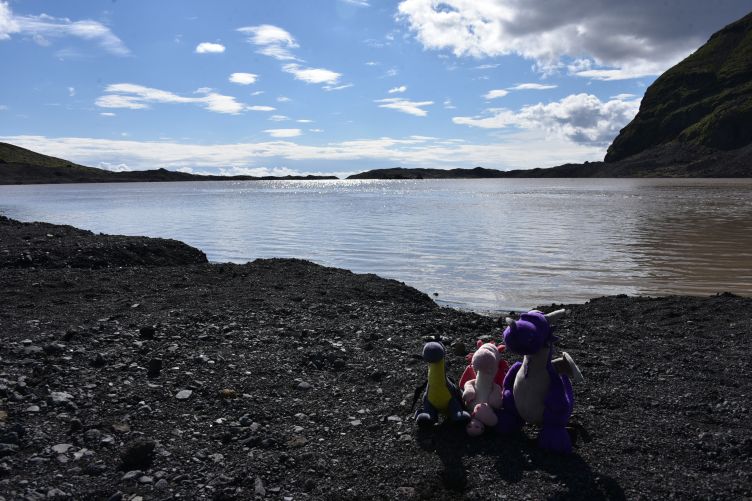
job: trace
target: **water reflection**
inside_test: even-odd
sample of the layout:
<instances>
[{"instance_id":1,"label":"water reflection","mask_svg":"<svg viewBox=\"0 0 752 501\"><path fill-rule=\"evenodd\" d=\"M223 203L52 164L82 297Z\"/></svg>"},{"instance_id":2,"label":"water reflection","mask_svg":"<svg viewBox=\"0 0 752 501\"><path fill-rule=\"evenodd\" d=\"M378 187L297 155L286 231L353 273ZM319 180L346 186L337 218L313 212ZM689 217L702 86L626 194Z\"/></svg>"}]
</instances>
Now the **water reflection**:
<instances>
[{"instance_id":1,"label":"water reflection","mask_svg":"<svg viewBox=\"0 0 752 501\"><path fill-rule=\"evenodd\" d=\"M70 224L100 232L177 238L204 250L211 260L243 262L260 257L295 257L398 279L454 305L487 310L528 307L553 302L577 302L605 294L705 294L723 291L752 294L752 180L643 180L517 179L511 180L223 182L0 187L0 212L14 218Z\"/></svg>"}]
</instances>

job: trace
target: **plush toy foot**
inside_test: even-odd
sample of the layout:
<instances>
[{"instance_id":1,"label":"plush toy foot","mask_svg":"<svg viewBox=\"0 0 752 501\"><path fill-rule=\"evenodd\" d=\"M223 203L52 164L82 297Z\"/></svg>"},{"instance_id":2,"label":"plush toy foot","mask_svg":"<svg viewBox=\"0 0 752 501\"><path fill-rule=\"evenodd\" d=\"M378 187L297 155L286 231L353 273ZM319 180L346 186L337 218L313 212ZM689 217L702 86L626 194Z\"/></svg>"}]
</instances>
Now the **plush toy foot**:
<instances>
[{"instance_id":1,"label":"plush toy foot","mask_svg":"<svg viewBox=\"0 0 752 501\"><path fill-rule=\"evenodd\" d=\"M483 423L478 420L473 418L466 426L466 431L469 436L474 437L479 436L485 432L485 427Z\"/></svg>"},{"instance_id":2,"label":"plush toy foot","mask_svg":"<svg viewBox=\"0 0 752 501\"><path fill-rule=\"evenodd\" d=\"M437 422L429 414L424 412L417 415L415 420L418 426L422 428L427 428L432 426Z\"/></svg>"},{"instance_id":3,"label":"plush toy foot","mask_svg":"<svg viewBox=\"0 0 752 501\"><path fill-rule=\"evenodd\" d=\"M571 440L568 433L564 427L548 427L544 426L541 430L538 437L538 444L540 448L563 454L568 454L572 452Z\"/></svg>"},{"instance_id":4,"label":"plush toy foot","mask_svg":"<svg viewBox=\"0 0 752 501\"><path fill-rule=\"evenodd\" d=\"M498 423L498 419L492 407L491 407L486 403L476 405L473 414L473 418L478 420L485 425L493 427Z\"/></svg>"},{"instance_id":5,"label":"plush toy foot","mask_svg":"<svg viewBox=\"0 0 752 501\"><path fill-rule=\"evenodd\" d=\"M461 424L466 423L470 421L471 417L469 413L465 411L459 411L450 416L450 418L452 422Z\"/></svg>"},{"instance_id":6,"label":"plush toy foot","mask_svg":"<svg viewBox=\"0 0 752 501\"><path fill-rule=\"evenodd\" d=\"M496 413L498 421L495 427L496 432L504 434L508 434L513 433L521 429L524 423L518 415L510 410L502 409L501 411L497 411Z\"/></svg>"}]
</instances>

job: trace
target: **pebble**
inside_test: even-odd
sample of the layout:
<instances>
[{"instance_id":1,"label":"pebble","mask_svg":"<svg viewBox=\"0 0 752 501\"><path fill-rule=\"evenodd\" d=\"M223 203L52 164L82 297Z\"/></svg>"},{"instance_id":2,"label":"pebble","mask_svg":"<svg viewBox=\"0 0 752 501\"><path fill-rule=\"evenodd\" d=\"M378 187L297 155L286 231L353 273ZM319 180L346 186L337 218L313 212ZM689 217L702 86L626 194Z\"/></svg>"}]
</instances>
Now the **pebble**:
<instances>
[{"instance_id":1,"label":"pebble","mask_svg":"<svg viewBox=\"0 0 752 501\"><path fill-rule=\"evenodd\" d=\"M144 484L149 484L153 483L153 477L145 475L139 477L138 482Z\"/></svg>"},{"instance_id":2,"label":"pebble","mask_svg":"<svg viewBox=\"0 0 752 501\"><path fill-rule=\"evenodd\" d=\"M167 480L163 478L163 479L158 480L154 486L155 490L166 490L169 488L169 484Z\"/></svg>"},{"instance_id":3,"label":"pebble","mask_svg":"<svg viewBox=\"0 0 752 501\"><path fill-rule=\"evenodd\" d=\"M72 444L58 444L54 446L53 445L52 449L55 453L60 454L65 454L69 449L73 447Z\"/></svg>"},{"instance_id":4,"label":"pebble","mask_svg":"<svg viewBox=\"0 0 752 501\"><path fill-rule=\"evenodd\" d=\"M31 405L25 409L26 412L31 413L35 413L40 412L40 407L36 405Z\"/></svg>"},{"instance_id":5,"label":"pebble","mask_svg":"<svg viewBox=\"0 0 752 501\"><path fill-rule=\"evenodd\" d=\"M298 389L303 390L308 390L312 388L312 386L310 383L303 381L304 382L300 382L297 386Z\"/></svg>"},{"instance_id":6,"label":"pebble","mask_svg":"<svg viewBox=\"0 0 752 501\"><path fill-rule=\"evenodd\" d=\"M126 433L130 431L130 426L126 423L113 423L111 426L112 430L117 433Z\"/></svg>"},{"instance_id":7,"label":"pebble","mask_svg":"<svg viewBox=\"0 0 752 501\"><path fill-rule=\"evenodd\" d=\"M254 484L254 493L259 496L265 496L266 494L266 490L264 486L263 482L260 477L256 477Z\"/></svg>"},{"instance_id":8,"label":"pebble","mask_svg":"<svg viewBox=\"0 0 752 501\"><path fill-rule=\"evenodd\" d=\"M142 475L144 471L138 470L132 470L127 472L121 477L121 481L127 481L133 479Z\"/></svg>"},{"instance_id":9,"label":"pebble","mask_svg":"<svg viewBox=\"0 0 752 501\"><path fill-rule=\"evenodd\" d=\"M69 393L65 392L50 392L50 399L53 404L63 404L68 402L72 400L74 396Z\"/></svg>"},{"instance_id":10,"label":"pebble","mask_svg":"<svg viewBox=\"0 0 752 501\"><path fill-rule=\"evenodd\" d=\"M250 426L252 423L250 416L246 414L246 415L241 416L239 419L239 424L244 427Z\"/></svg>"},{"instance_id":11,"label":"pebble","mask_svg":"<svg viewBox=\"0 0 752 501\"><path fill-rule=\"evenodd\" d=\"M102 436L102 432L97 429L93 428L88 430L84 434L84 438L86 442L92 443L100 441Z\"/></svg>"},{"instance_id":12,"label":"pebble","mask_svg":"<svg viewBox=\"0 0 752 501\"><path fill-rule=\"evenodd\" d=\"M18 450L18 446L14 444L12 444L0 443L0 458L7 456L8 456L14 453Z\"/></svg>"},{"instance_id":13,"label":"pebble","mask_svg":"<svg viewBox=\"0 0 752 501\"><path fill-rule=\"evenodd\" d=\"M351 420L350 423L353 426L358 426L362 424L361 420L357 419L353 420Z\"/></svg>"},{"instance_id":14,"label":"pebble","mask_svg":"<svg viewBox=\"0 0 752 501\"><path fill-rule=\"evenodd\" d=\"M176 398L180 400L184 400L189 399L192 394L192 390L182 390L176 394Z\"/></svg>"}]
</instances>

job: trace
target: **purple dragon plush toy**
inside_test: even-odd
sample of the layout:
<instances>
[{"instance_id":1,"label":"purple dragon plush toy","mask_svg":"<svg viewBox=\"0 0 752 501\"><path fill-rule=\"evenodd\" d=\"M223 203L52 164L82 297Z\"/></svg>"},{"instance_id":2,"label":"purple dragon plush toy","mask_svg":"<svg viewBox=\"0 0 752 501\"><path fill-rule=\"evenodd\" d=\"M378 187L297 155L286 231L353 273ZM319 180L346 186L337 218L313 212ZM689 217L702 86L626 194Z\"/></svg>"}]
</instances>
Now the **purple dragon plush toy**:
<instances>
[{"instance_id":1,"label":"purple dragon plush toy","mask_svg":"<svg viewBox=\"0 0 752 501\"><path fill-rule=\"evenodd\" d=\"M509 433L520 429L525 422L542 426L537 441L541 448L563 453L570 453L572 448L571 441L566 426L571 415L574 401L570 377L576 380L582 379L581 373L567 353L563 359L552 360L554 336L550 322L564 315L566 310L560 310L547 314L534 310L520 316L519 320L505 319L508 325L503 334L505 345L509 351L524 356L523 362L514 363L504 379L503 392L503 405L496 428L500 433Z\"/></svg>"}]
</instances>

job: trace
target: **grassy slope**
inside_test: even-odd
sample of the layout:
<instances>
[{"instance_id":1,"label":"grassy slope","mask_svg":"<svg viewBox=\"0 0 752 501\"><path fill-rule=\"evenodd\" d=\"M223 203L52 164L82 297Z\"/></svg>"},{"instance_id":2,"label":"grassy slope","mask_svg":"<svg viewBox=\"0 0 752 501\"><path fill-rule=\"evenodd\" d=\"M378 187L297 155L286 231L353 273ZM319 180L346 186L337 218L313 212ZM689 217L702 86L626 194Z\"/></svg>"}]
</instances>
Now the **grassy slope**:
<instances>
[{"instance_id":1,"label":"grassy slope","mask_svg":"<svg viewBox=\"0 0 752 501\"><path fill-rule=\"evenodd\" d=\"M714 34L709 41L686 59L664 73L647 89L638 114L630 124L625 127L609 148L606 157L607 162L620 160L655 146L675 141L686 144L724 150L737 149L752 142L752 13Z\"/></svg>"}]
</instances>

